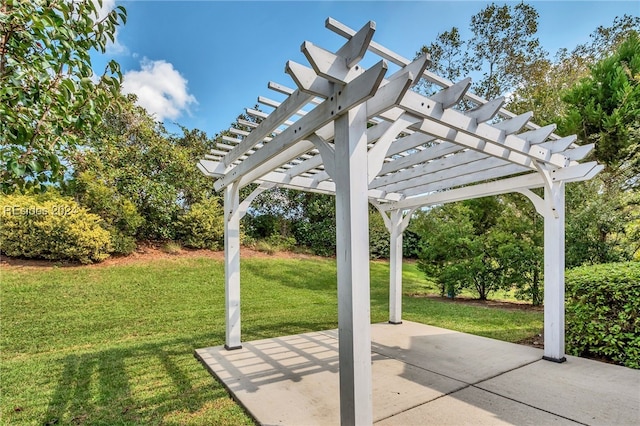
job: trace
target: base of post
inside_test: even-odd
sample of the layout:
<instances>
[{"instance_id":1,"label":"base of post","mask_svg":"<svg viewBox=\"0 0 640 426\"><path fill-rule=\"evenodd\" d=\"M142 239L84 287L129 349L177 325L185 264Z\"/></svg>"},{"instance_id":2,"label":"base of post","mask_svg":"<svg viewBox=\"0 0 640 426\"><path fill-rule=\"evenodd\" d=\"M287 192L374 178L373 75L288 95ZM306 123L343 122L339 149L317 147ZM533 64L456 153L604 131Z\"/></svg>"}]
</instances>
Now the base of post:
<instances>
[{"instance_id":1,"label":"base of post","mask_svg":"<svg viewBox=\"0 0 640 426\"><path fill-rule=\"evenodd\" d=\"M563 363L567 361L566 357L556 358L549 357L547 356L543 356L542 359L548 361L550 361L556 363Z\"/></svg>"},{"instance_id":2,"label":"base of post","mask_svg":"<svg viewBox=\"0 0 640 426\"><path fill-rule=\"evenodd\" d=\"M234 350L242 349L242 345L233 346L229 346L225 344L224 347L225 349L229 351Z\"/></svg>"},{"instance_id":3,"label":"base of post","mask_svg":"<svg viewBox=\"0 0 640 426\"><path fill-rule=\"evenodd\" d=\"M398 325L402 324L402 321L397 321L399 322L393 321L388 321L389 324Z\"/></svg>"}]
</instances>

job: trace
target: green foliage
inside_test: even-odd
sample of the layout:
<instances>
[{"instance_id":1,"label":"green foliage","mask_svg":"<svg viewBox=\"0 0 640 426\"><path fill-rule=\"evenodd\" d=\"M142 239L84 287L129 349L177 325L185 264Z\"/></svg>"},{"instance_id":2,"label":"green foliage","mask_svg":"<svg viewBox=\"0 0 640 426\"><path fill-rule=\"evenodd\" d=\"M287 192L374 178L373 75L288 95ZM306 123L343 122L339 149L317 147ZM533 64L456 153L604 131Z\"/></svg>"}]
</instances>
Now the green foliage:
<instances>
[{"instance_id":1,"label":"green foliage","mask_svg":"<svg viewBox=\"0 0 640 426\"><path fill-rule=\"evenodd\" d=\"M80 204L86 207L92 212L100 216L103 220L103 227L111 233L113 252L119 254L130 254L136 250L136 241L135 236L137 231L144 222L144 218L139 214L134 203L119 194L114 186L105 185L92 171L86 171L77 174L72 190Z\"/></svg>"},{"instance_id":2,"label":"green foliage","mask_svg":"<svg viewBox=\"0 0 640 426\"><path fill-rule=\"evenodd\" d=\"M292 251L296 246L296 242L295 238L291 237L286 237L280 234L273 234L265 239L261 239L254 243L254 248L258 251L266 253L271 255L277 252L286 251Z\"/></svg>"},{"instance_id":3,"label":"green foliage","mask_svg":"<svg viewBox=\"0 0 640 426\"><path fill-rule=\"evenodd\" d=\"M542 303L542 272L543 267L542 222L528 201L511 196L498 197L488 197L434 207L426 211L420 211L412 221L412 229L420 238L421 251L419 255L418 268L423 271L428 279L435 278L439 283L441 295L457 296L463 289L472 289L481 300L485 300L493 291L516 289L516 297L530 301L537 305Z\"/></svg>"},{"instance_id":4,"label":"green foliage","mask_svg":"<svg viewBox=\"0 0 640 426\"><path fill-rule=\"evenodd\" d=\"M567 190L566 249L566 264L568 268L590 264L618 262L632 259L640 241L639 236L634 234L633 224L637 222L640 214L633 198L633 191L623 191L618 178L610 173L604 172L587 182L568 186Z\"/></svg>"},{"instance_id":5,"label":"green foliage","mask_svg":"<svg viewBox=\"0 0 640 426\"><path fill-rule=\"evenodd\" d=\"M218 250L224 245L224 228L223 211L217 198L211 198L199 202L192 205L189 211L179 217L177 234L179 239L185 247L201 249L199 248L204 248L212 250Z\"/></svg>"},{"instance_id":6,"label":"green foliage","mask_svg":"<svg viewBox=\"0 0 640 426\"><path fill-rule=\"evenodd\" d=\"M504 283L503 288L515 287L515 298L531 301L533 305L540 305L543 301L543 271L544 267L543 232L543 219L536 211L528 199L514 195L500 197L503 203L503 209L490 236L490 246L497 263L501 265L500 276Z\"/></svg>"},{"instance_id":7,"label":"green foliage","mask_svg":"<svg viewBox=\"0 0 640 426\"><path fill-rule=\"evenodd\" d=\"M98 262L107 258L111 249L111 239L109 233L99 225L102 221L99 216L90 213L72 200L53 194L47 193L39 196L19 195L1 196L2 204L0 233L1 239L1 251L8 256L67 261L78 261L84 263Z\"/></svg>"},{"instance_id":8,"label":"green foliage","mask_svg":"<svg viewBox=\"0 0 640 426\"><path fill-rule=\"evenodd\" d=\"M567 271L566 278L566 337L568 353L580 356L588 355L607 358L613 361L632 368L640 369L640 262L629 262L627 263L616 263L582 267Z\"/></svg>"},{"instance_id":9,"label":"green foliage","mask_svg":"<svg viewBox=\"0 0 640 426\"><path fill-rule=\"evenodd\" d=\"M134 96L121 100L122 109L111 109L105 117L105 126L101 134L88 142L88 147L74 157L75 179L82 181L82 172L88 172L103 184L114 189L116 197L131 201L145 221L136 229L137 240L176 240L178 217L194 204L213 195L211 181L198 170L196 164L214 144L203 132L184 130L183 136L171 136L142 109L134 105Z\"/></svg>"},{"instance_id":10,"label":"green foliage","mask_svg":"<svg viewBox=\"0 0 640 426\"><path fill-rule=\"evenodd\" d=\"M390 236L388 231L380 214L377 210L370 208L369 213L369 248L370 258L373 259L389 258L390 252Z\"/></svg>"},{"instance_id":11,"label":"green foliage","mask_svg":"<svg viewBox=\"0 0 640 426\"><path fill-rule=\"evenodd\" d=\"M321 194L307 193L302 193L300 203L301 214L300 218L293 222L293 234L297 242L301 245L309 248L315 254L323 256L333 256L336 252L336 232L335 209L335 201L334 197Z\"/></svg>"},{"instance_id":12,"label":"green foliage","mask_svg":"<svg viewBox=\"0 0 640 426\"><path fill-rule=\"evenodd\" d=\"M90 52L94 50L105 52L109 39L113 42L118 24L126 22L126 10L119 5L104 18L98 20L97 2L92 0L68 1L64 0L34 1L6 0L0 6L0 141L0 161L3 165L0 174L3 193L12 192L17 189L42 189L45 183L62 181L65 173L65 159L69 159L76 146L93 133L102 121L102 116L119 90L121 74L118 64L114 61L109 62L98 83L94 83Z\"/></svg>"},{"instance_id":13,"label":"green foliage","mask_svg":"<svg viewBox=\"0 0 640 426\"><path fill-rule=\"evenodd\" d=\"M610 167L616 167L629 160L632 154L631 147L636 147L640 140L637 129L640 129L640 37L637 32L632 32L610 57L604 59L593 66L590 75L566 93L564 100L571 105L563 126L568 132L575 133L586 143L595 142L595 155L598 160Z\"/></svg>"},{"instance_id":14,"label":"green foliage","mask_svg":"<svg viewBox=\"0 0 640 426\"><path fill-rule=\"evenodd\" d=\"M434 278L439 282L441 295L448 295L452 297L471 284L469 280L472 265L476 265L478 246L478 242L474 237L474 229L469 208L461 203L455 203L436 207L426 211L419 212L414 219L413 230L421 237L422 245L422 250L419 255L418 268L428 276Z\"/></svg>"},{"instance_id":15,"label":"green foliage","mask_svg":"<svg viewBox=\"0 0 640 426\"><path fill-rule=\"evenodd\" d=\"M535 35L538 25L538 13L533 6L521 2L512 6L507 4L499 6L494 3L487 6L471 18L470 28L473 34L467 43L469 54L464 58L470 69L482 72L483 76L475 86L475 92L488 99L493 99L517 87L522 83L529 72L537 67L538 62L542 60L545 52L541 49L539 41Z\"/></svg>"}]
</instances>

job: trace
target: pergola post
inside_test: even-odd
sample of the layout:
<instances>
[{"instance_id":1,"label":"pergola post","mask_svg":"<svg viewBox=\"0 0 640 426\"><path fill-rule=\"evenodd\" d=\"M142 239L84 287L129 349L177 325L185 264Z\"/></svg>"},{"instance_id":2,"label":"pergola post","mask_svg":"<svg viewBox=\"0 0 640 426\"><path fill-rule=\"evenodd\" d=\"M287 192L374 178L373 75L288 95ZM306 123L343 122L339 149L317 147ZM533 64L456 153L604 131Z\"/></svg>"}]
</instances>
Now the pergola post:
<instances>
[{"instance_id":1,"label":"pergola post","mask_svg":"<svg viewBox=\"0 0 640 426\"><path fill-rule=\"evenodd\" d=\"M394 324L402 324L402 275L403 253L403 234L407 227L415 209L413 208L403 215L404 209L399 209L391 210L389 216L378 202L371 201L372 205L379 211L383 219L385 226L390 234L390 263L389 308L389 323Z\"/></svg>"},{"instance_id":2,"label":"pergola post","mask_svg":"<svg viewBox=\"0 0 640 426\"><path fill-rule=\"evenodd\" d=\"M391 212L390 247L390 280L389 303L389 323L394 324L402 324L402 273L403 247L402 210L395 210Z\"/></svg>"},{"instance_id":3,"label":"pergola post","mask_svg":"<svg viewBox=\"0 0 640 426\"><path fill-rule=\"evenodd\" d=\"M368 227L368 212L367 145L366 127L367 123L366 106L360 105L335 119L335 166L338 288L339 363L340 383L340 416L342 425L363 425L372 424L372 393L371 350Z\"/></svg>"},{"instance_id":4,"label":"pergola post","mask_svg":"<svg viewBox=\"0 0 640 426\"><path fill-rule=\"evenodd\" d=\"M241 344L240 289L240 220L241 214L239 206L239 185L235 183L225 188L224 209L224 235L225 257L225 315L226 325L225 346L226 350L241 349Z\"/></svg>"},{"instance_id":5,"label":"pergola post","mask_svg":"<svg viewBox=\"0 0 640 426\"><path fill-rule=\"evenodd\" d=\"M565 361L565 318L564 295L565 288L564 279L565 257L565 207L564 182L553 182L545 188L545 203L547 207L544 211L544 352L543 359L561 363Z\"/></svg>"}]
</instances>

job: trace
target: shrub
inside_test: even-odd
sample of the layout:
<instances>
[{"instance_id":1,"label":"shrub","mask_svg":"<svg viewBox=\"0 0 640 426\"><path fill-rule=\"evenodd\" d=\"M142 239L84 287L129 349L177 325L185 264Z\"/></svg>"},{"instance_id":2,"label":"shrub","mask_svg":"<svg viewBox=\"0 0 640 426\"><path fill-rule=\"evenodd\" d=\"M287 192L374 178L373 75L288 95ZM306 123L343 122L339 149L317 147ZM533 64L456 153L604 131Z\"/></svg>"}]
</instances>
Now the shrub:
<instances>
[{"instance_id":1,"label":"shrub","mask_svg":"<svg viewBox=\"0 0 640 426\"><path fill-rule=\"evenodd\" d=\"M130 254L136 250L136 233L144 222L144 218L139 214L135 204L118 193L115 187L108 185L101 181L94 172L82 172L77 175L74 184L74 191L79 202L93 213L99 215L103 220L102 227L109 231L111 235L111 243L113 252L119 254Z\"/></svg>"},{"instance_id":2,"label":"shrub","mask_svg":"<svg viewBox=\"0 0 640 426\"><path fill-rule=\"evenodd\" d=\"M87 211L71 199L54 194L43 194L38 196L24 195L13 195L0 197L2 209L0 213L2 220L0 228L1 243L0 250L8 256L57 260L65 260L89 263L106 259L111 251L111 239L109 233L99 225L103 220L98 216Z\"/></svg>"},{"instance_id":3,"label":"shrub","mask_svg":"<svg viewBox=\"0 0 640 426\"><path fill-rule=\"evenodd\" d=\"M223 211L217 199L212 198L193 204L188 212L178 218L177 231L179 239L185 247L194 248L205 248L213 250L218 250L223 246L224 230Z\"/></svg>"},{"instance_id":4,"label":"shrub","mask_svg":"<svg viewBox=\"0 0 640 426\"><path fill-rule=\"evenodd\" d=\"M291 237L285 237L279 234L274 234L269 237L265 239L259 240L255 243L255 249L258 251L264 252L271 255L279 251L289 251L293 250L296 246L296 242L295 238Z\"/></svg>"},{"instance_id":5,"label":"shrub","mask_svg":"<svg viewBox=\"0 0 640 426\"><path fill-rule=\"evenodd\" d=\"M369 215L369 251L370 259L379 259L384 258L388 259L390 255L390 235L379 212L371 209Z\"/></svg>"},{"instance_id":6,"label":"shrub","mask_svg":"<svg viewBox=\"0 0 640 426\"><path fill-rule=\"evenodd\" d=\"M566 275L566 323L567 352L573 355L583 356L587 355L604 357L610 360L632 368L640 368L640 262L628 262L579 267L568 271Z\"/></svg>"}]
</instances>

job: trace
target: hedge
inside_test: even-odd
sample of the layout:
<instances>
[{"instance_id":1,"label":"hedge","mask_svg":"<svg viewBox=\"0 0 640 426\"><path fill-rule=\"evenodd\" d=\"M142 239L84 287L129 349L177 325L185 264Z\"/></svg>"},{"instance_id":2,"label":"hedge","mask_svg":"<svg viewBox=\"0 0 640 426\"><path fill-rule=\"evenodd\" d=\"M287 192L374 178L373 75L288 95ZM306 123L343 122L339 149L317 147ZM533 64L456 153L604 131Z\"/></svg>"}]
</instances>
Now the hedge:
<instances>
[{"instance_id":1,"label":"hedge","mask_svg":"<svg viewBox=\"0 0 640 426\"><path fill-rule=\"evenodd\" d=\"M74 200L54 194L45 194L41 195L12 195L0 197L0 251L8 256L88 263L101 261L107 258L111 249L111 238L109 232L99 226L103 219L79 206Z\"/></svg>"},{"instance_id":2,"label":"hedge","mask_svg":"<svg viewBox=\"0 0 640 426\"><path fill-rule=\"evenodd\" d=\"M640 262L625 262L579 267L566 272L566 331L567 353L573 355L603 357L614 362L636 369L640 368Z\"/></svg>"}]
</instances>

